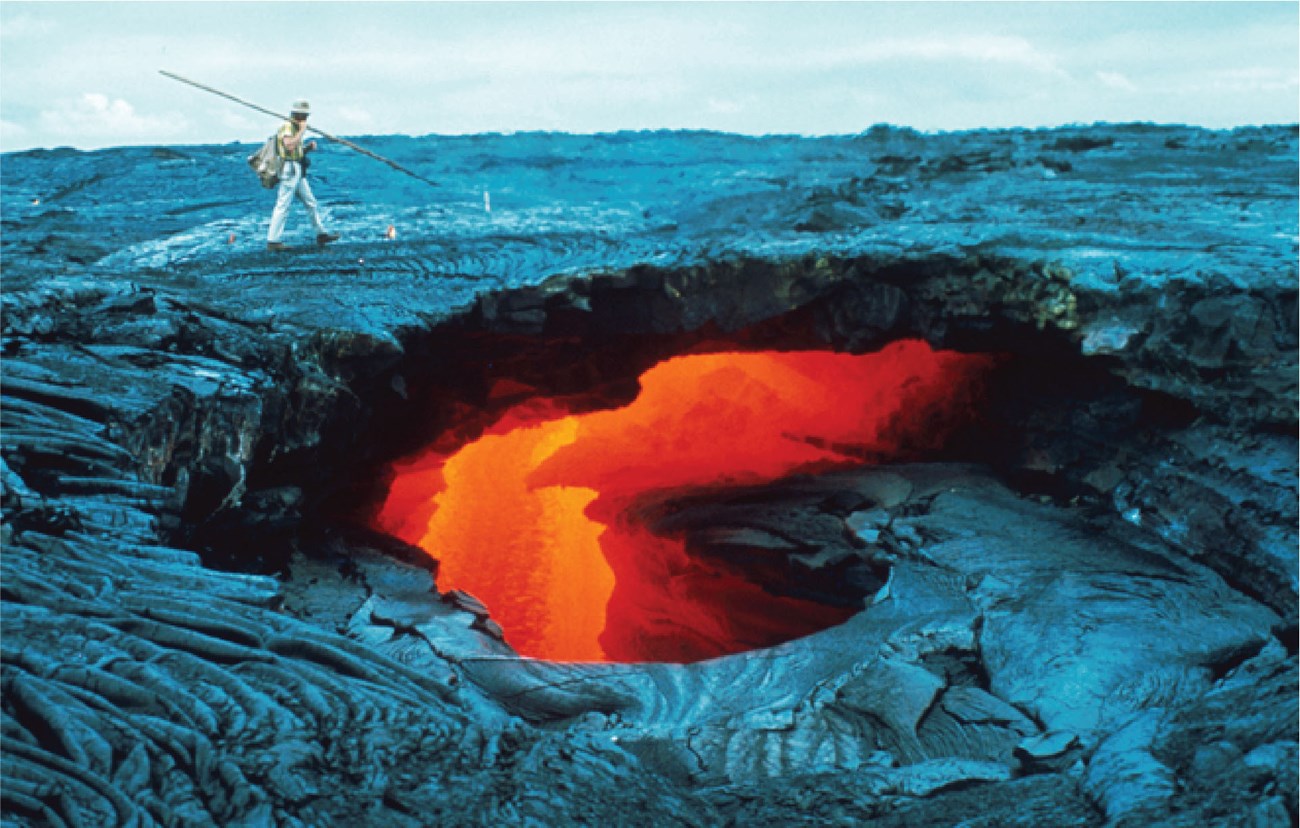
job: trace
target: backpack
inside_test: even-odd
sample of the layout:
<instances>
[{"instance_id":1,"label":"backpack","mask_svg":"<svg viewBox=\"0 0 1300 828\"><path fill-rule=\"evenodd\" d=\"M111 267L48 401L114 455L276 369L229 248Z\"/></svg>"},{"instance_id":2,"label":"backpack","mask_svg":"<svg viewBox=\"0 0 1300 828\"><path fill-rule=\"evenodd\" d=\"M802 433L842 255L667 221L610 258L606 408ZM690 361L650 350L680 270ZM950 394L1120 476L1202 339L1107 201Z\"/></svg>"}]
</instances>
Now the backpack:
<instances>
[{"instance_id":1,"label":"backpack","mask_svg":"<svg viewBox=\"0 0 1300 828\"><path fill-rule=\"evenodd\" d=\"M278 185L284 160L279 156L277 146L277 135L272 135L258 151L247 158L248 163L258 177L263 187L272 189Z\"/></svg>"}]
</instances>

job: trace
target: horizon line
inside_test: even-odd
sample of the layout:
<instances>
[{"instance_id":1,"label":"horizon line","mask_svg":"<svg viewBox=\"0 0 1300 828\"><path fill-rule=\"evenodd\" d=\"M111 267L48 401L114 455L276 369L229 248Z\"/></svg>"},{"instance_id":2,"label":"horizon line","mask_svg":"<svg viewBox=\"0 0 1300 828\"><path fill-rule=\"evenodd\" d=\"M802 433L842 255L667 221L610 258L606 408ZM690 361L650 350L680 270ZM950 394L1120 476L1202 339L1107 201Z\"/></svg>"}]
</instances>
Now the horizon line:
<instances>
[{"instance_id":1,"label":"horizon line","mask_svg":"<svg viewBox=\"0 0 1300 828\"><path fill-rule=\"evenodd\" d=\"M1066 122L1050 125L1026 126L987 126L952 129L923 129L901 124L875 123L857 132L813 133L783 132L749 133L703 128L681 127L654 127L593 131L578 131L535 129L465 133L359 133L339 137L354 138L406 138L414 140L430 138L445 140L547 135L594 138L630 135L675 134L712 135L755 140L772 139L797 139L816 140L861 138L876 130L928 136L938 136L968 133L1017 132L1049 132L1061 130L1110 128L1185 129L1214 133L1228 133L1245 130L1300 129L1300 122L1247 123L1222 127L1213 127L1183 122L1129 121ZM68 144L48 146L36 145L12 149L0 148L0 155L68 150L85 153L125 149L180 147L218 147L262 144L265 138L246 141L159 143L127 143L85 147Z\"/></svg>"}]
</instances>

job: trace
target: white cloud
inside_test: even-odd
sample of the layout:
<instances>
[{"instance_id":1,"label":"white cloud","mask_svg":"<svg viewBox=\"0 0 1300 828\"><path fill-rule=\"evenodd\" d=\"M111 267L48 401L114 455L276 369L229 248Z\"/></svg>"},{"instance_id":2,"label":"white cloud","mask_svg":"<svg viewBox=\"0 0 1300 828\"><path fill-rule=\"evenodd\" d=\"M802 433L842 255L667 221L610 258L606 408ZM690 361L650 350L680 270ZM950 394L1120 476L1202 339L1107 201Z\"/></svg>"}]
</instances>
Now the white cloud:
<instances>
[{"instance_id":1,"label":"white cloud","mask_svg":"<svg viewBox=\"0 0 1300 828\"><path fill-rule=\"evenodd\" d=\"M1123 74L1118 72L1098 71L1094 74L1100 82L1105 86L1109 88L1127 92L1132 92L1137 91L1137 86Z\"/></svg>"},{"instance_id":2,"label":"white cloud","mask_svg":"<svg viewBox=\"0 0 1300 828\"><path fill-rule=\"evenodd\" d=\"M331 123L338 123L347 129L365 129L373 127L377 121L370 111L360 107L350 106L343 106L331 112Z\"/></svg>"},{"instance_id":3,"label":"white cloud","mask_svg":"<svg viewBox=\"0 0 1300 828\"><path fill-rule=\"evenodd\" d=\"M187 125L184 119L179 116L165 118L139 115L128 101L120 98L113 99L101 93L87 92L76 100L64 103L57 109L41 111L38 119L40 128L51 135L77 140L78 144L108 139L115 140L137 140L149 143L160 142L182 133Z\"/></svg>"},{"instance_id":4,"label":"white cloud","mask_svg":"<svg viewBox=\"0 0 1300 828\"><path fill-rule=\"evenodd\" d=\"M241 132L248 132L260 127L265 126L265 122L254 123L252 119L242 114L229 111L222 111L220 115L220 121L223 126L231 130Z\"/></svg>"},{"instance_id":5,"label":"white cloud","mask_svg":"<svg viewBox=\"0 0 1300 828\"><path fill-rule=\"evenodd\" d=\"M0 119L0 151L6 151L15 146L25 146L30 131L20 124L7 120Z\"/></svg>"},{"instance_id":6,"label":"white cloud","mask_svg":"<svg viewBox=\"0 0 1300 828\"><path fill-rule=\"evenodd\" d=\"M7 40L16 40L46 36L54 32L57 28L54 23L50 20L23 13L3 20L0 24L0 38Z\"/></svg>"},{"instance_id":7,"label":"white cloud","mask_svg":"<svg viewBox=\"0 0 1300 828\"><path fill-rule=\"evenodd\" d=\"M1210 82L1211 88L1224 91L1236 91L1247 92L1260 91L1271 92L1293 90L1300 86L1300 79L1293 73L1285 73L1277 69L1262 67L1248 67L1240 69L1225 70L1213 73Z\"/></svg>"},{"instance_id":8,"label":"white cloud","mask_svg":"<svg viewBox=\"0 0 1300 828\"><path fill-rule=\"evenodd\" d=\"M908 60L932 62L958 61L1002 65L1029 69L1048 74L1065 75L1055 56L1041 50L1024 38L992 35L958 35L947 37L918 37L896 38L866 42L851 49L842 49L818 55L799 55L798 59L804 64L811 63L837 68L855 64L884 64Z\"/></svg>"},{"instance_id":9,"label":"white cloud","mask_svg":"<svg viewBox=\"0 0 1300 828\"><path fill-rule=\"evenodd\" d=\"M727 115L738 114L744 110L744 105L738 101L730 99L722 99L710 98L707 104L709 112L716 114L723 114Z\"/></svg>"}]
</instances>

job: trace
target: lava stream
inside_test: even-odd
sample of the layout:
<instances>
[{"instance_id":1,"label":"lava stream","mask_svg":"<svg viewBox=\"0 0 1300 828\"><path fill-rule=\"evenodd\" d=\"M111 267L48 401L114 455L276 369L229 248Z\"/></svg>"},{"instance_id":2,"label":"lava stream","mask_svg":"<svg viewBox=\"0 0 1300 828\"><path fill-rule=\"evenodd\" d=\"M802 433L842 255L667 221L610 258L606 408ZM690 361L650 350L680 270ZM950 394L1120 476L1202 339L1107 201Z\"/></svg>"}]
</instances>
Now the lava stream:
<instances>
[{"instance_id":1,"label":"lava stream","mask_svg":"<svg viewBox=\"0 0 1300 828\"><path fill-rule=\"evenodd\" d=\"M539 658L579 661L689 661L776 644L843 621L854 611L770 594L735 571L688 554L682 539L654 535L638 522L637 503L669 493L766 483L790 475L915 456L941 448L952 428L969 419L974 391L991 357L932 350L925 342L906 340L867 355L849 355L817 351L704 354L676 357L657 364L640 376L641 394L624 408L567 416L543 399L512 409L483 435L450 454L433 449L395 466L390 492L376 520L378 527L420 546L440 561L439 590L463 589L484 601L518 653Z\"/></svg>"}]
</instances>

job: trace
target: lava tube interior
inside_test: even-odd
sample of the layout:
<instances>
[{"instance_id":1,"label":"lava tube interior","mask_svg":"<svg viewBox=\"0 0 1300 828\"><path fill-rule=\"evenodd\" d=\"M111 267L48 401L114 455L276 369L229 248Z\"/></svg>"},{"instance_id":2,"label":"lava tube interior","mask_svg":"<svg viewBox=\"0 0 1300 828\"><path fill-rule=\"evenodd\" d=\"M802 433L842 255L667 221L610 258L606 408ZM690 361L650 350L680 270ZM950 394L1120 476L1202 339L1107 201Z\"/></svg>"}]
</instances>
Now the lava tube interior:
<instances>
[{"instance_id":1,"label":"lava tube interior","mask_svg":"<svg viewBox=\"0 0 1300 828\"><path fill-rule=\"evenodd\" d=\"M643 373L637 398L624 408L569 415L551 401L539 398L511 409L477 439L451 451L435 448L393 466L391 486L375 520L376 526L424 549L439 561L438 588L466 590L484 602L521 655L567 661L690 661L777 644L844 621L856 610L769 593L732 565L689 555L682 538L655 536L638 521L638 505L674 493L763 484L783 477L916 456L941 448L954 427L969 420L980 380L993 358L932 349L922 341L904 340L863 356L817 351L697 354L673 357Z\"/></svg>"}]
</instances>

